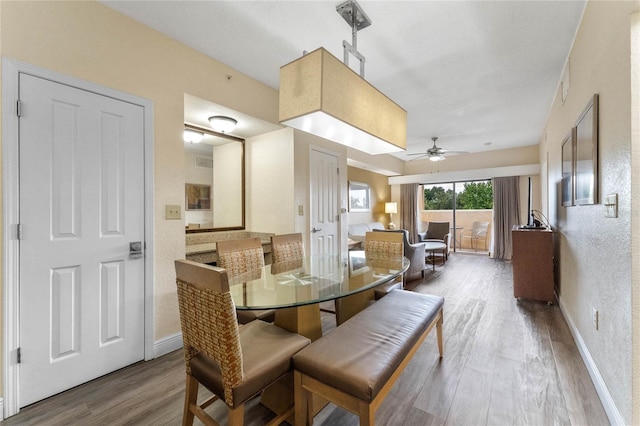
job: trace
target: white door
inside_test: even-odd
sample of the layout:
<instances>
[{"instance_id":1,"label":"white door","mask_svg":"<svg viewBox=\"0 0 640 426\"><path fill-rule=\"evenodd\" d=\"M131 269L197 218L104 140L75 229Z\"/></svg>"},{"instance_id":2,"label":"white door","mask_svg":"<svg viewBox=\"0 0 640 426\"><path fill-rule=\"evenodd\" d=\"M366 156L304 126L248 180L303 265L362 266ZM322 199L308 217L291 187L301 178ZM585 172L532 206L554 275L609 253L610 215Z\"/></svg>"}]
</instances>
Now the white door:
<instances>
[{"instance_id":1,"label":"white door","mask_svg":"<svg viewBox=\"0 0 640 426\"><path fill-rule=\"evenodd\" d=\"M19 326L20 360L19 405L22 407L140 360L144 359L144 257L130 253L130 242L144 242L144 198L143 107L25 74L21 74L19 86L21 105L19 124L20 184L20 221L22 229L20 244Z\"/></svg>"},{"instance_id":2,"label":"white door","mask_svg":"<svg viewBox=\"0 0 640 426\"><path fill-rule=\"evenodd\" d=\"M321 255L325 254L334 255L339 254L340 240L339 241L340 193L338 162L337 156L311 148L310 155L310 189L311 231L310 250L312 255Z\"/></svg>"}]
</instances>

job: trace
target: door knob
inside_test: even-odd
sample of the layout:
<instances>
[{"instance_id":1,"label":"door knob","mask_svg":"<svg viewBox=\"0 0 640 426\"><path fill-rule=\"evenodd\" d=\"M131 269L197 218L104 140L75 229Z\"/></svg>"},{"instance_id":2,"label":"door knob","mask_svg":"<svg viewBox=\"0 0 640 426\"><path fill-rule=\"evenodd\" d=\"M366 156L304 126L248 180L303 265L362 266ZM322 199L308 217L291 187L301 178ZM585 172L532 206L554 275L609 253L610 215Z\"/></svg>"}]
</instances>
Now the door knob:
<instances>
[{"instance_id":1,"label":"door knob","mask_svg":"<svg viewBox=\"0 0 640 426\"><path fill-rule=\"evenodd\" d=\"M143 255L142 246L142 242L140 241L136 241L134 242L130 242L129 247L129 257L133 259L142 257Z\"/></svg>"},{"instance_id":2,"label":"door knob","mask_svg":"<svg viewBox=\"0 0 640 426\"><path fill-rule=\"evenodd\" d=\"M319 232L323 230L322 229L314 227L313 227L311 231L313 233Z\"/></svg>"}]
</instances>

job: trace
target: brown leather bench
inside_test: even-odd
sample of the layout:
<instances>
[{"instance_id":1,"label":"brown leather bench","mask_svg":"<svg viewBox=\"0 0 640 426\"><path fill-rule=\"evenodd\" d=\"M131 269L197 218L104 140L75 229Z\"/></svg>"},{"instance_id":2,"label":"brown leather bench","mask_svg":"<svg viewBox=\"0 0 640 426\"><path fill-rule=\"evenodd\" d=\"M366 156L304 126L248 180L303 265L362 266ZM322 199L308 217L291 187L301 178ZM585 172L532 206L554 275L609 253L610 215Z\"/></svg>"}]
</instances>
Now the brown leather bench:
<instances>
[{"instance_id":1,"label":"brown leather bench","mask_svg":"<svg viewBox=\"0 0 640 426\"><path fill-rule=\"evenodd\" d=\"M295 401L295 425L313 424L312 393L360 416L360 425L373 425L376 411L414 354L433 327L437 327L437 338L440 357L443 357L442 330L444 298L401 290L395 290L357 314L331 332L312 343L293 356Z\"/></svg>"}]
</instances>

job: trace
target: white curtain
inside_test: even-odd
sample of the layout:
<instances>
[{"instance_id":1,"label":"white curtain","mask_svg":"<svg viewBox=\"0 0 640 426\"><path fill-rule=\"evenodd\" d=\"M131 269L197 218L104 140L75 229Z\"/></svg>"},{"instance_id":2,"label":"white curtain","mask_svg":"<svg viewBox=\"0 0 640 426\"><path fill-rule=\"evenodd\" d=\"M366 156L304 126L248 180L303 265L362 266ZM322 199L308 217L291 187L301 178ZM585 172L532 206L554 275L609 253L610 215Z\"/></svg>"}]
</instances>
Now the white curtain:
<instances>
[{"instance_id":1,"label":"white curtain","mask_svg":"<svg viewBox=\"0 0 640 426\"><path fill-rule=\"evenodd\" d=\"M400 225L402 229L404 229L408 231L410 243L414 243L418 241L419 224L418 205L418 191L419 185L415 183L411 184L405 184L401 185L401 204L402 208Z\"/></svg>"},{"instance_id":2,"label":"white curtain","mask_svg":"<svg viewBox=\"0 0 640 426\"><path fill-rule=\"evenodd\" d=\"M492 182L493 190L493 199L494 221L493 227L494 237L494 257L499 259L510 260L512 257L512 235L511 231L514 225L518 225L520 216L519 195L519 177L514 177L494 178Z\"/></svg>"}]
</instances>

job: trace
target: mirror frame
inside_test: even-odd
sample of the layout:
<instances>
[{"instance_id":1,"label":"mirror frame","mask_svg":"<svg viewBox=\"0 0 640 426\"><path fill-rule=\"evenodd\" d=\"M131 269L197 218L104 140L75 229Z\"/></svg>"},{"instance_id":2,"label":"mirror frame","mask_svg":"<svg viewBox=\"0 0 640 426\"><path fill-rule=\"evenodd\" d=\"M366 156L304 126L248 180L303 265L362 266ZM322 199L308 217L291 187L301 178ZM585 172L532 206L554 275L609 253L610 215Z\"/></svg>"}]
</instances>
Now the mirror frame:
<instances>
[{"instance_id":1,"label":"mirror frame","mask_svg":"<svg viewBox=\"0 0 640 426\"><path fill-rule=\"evenodd\" d=\"M240 142L242 147L241 162L241 173L242 177L241 184L241 197L242 195L241 203L242 209L241 225L237 226L213 228L185 229L186 234L196 233L211 232L235 230L245 230L245 220L246 216L245 209L245 139L223 133L219 133L207 128L188 123L184 123L184 129L188 129L193 130L233 141Z\"/></svg>"}]
</instances>

